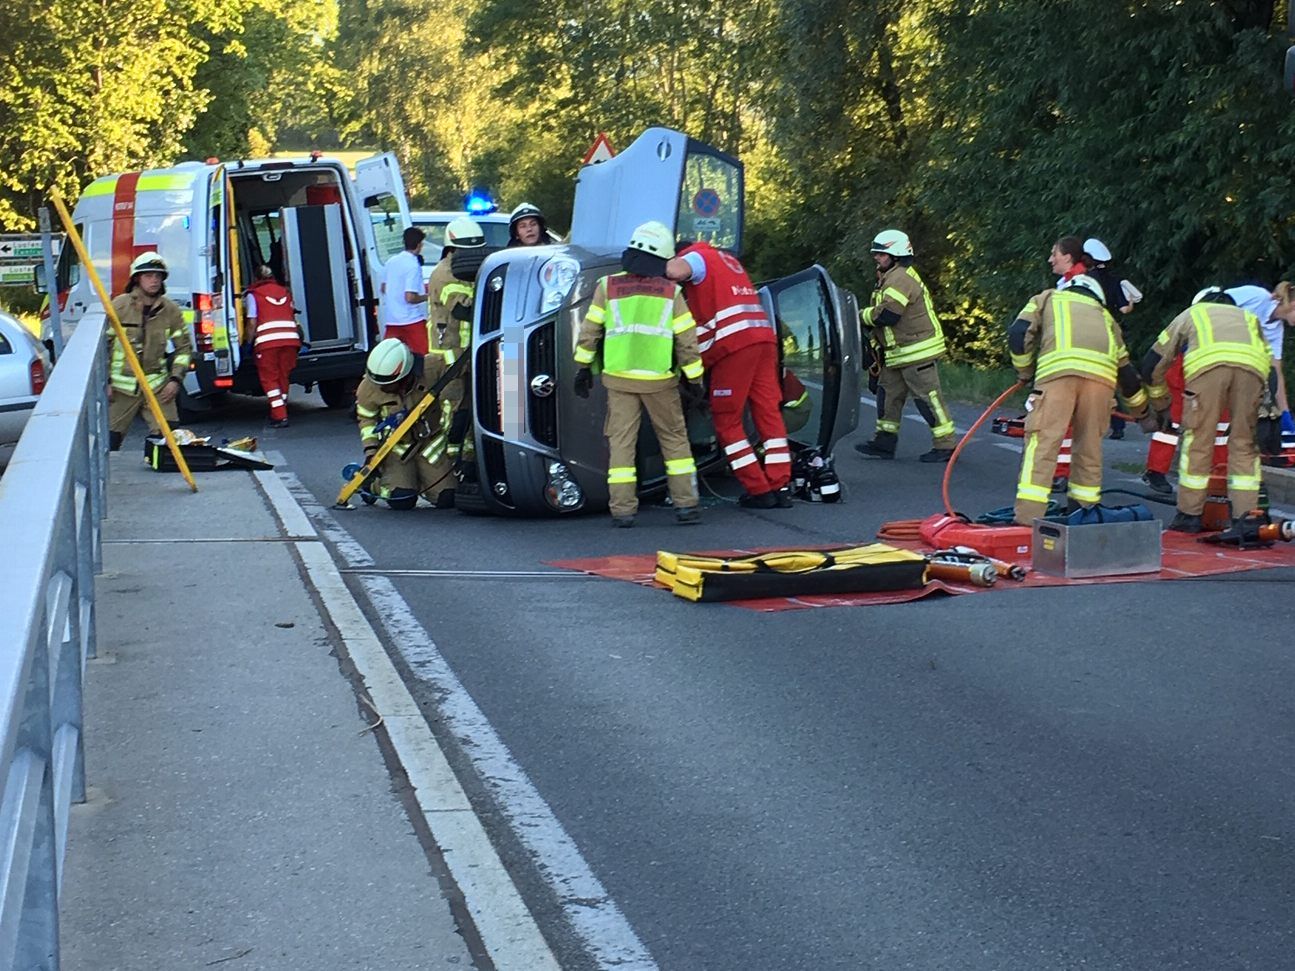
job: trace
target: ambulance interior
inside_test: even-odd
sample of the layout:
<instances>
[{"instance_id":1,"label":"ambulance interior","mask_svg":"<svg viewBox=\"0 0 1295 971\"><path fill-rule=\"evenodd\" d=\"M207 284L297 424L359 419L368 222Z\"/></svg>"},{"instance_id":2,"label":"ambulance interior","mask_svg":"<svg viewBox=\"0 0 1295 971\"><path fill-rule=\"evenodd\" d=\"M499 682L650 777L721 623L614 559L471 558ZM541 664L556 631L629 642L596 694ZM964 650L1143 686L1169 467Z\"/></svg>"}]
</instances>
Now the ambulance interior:
<instances>
[{"instance_id":1,"label":"ambulance interior","mask_svg":"<svg viewBox=\"0 0 1295 971\"><path fill-rule=\"evenodd\" d=\"M363 322L361 289L358 282L356 230L344 201L343 173L328 166L309 168L284 163L283 169L270 162L251 171L228 170L234 201L238 243L237 286L244 291L254 281L257 266L268 265L277 281L290 289L307 342L314 351L353 346Z\"/></svg>"}]
</instances>

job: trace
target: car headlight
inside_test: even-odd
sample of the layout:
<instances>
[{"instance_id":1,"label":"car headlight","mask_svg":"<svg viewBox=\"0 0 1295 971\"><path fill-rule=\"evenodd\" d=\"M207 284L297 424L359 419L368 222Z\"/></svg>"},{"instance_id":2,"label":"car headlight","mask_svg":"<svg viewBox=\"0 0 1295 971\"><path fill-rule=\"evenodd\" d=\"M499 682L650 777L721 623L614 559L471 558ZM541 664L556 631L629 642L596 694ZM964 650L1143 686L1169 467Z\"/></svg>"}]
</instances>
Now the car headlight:
<instances>
[{"instance_id":1,"label":"car headlight","mask_svg":"<svg viewBox=\"0 0 1295 971\"><path fill-rule=\"evenodd\" d=\"M557 512L575 512L583 506L584 500L583 492L578 483L571 477L569 469L562 462L551 462L548 467L548 479L544 493L547 503Z\"/></svg>"},{"instance_id":2,"label":"car headlight","mask_svg":"<svg viewBox=\"0 0 1295 971\"><path fill-rule=\"evenodd\" d=\"M558 308L578 278L580 267L577 260L564 256L554 256L545 262L540 268L538 275L541 289L540 312L545 313Z\"/></svg>"}]
</instances>

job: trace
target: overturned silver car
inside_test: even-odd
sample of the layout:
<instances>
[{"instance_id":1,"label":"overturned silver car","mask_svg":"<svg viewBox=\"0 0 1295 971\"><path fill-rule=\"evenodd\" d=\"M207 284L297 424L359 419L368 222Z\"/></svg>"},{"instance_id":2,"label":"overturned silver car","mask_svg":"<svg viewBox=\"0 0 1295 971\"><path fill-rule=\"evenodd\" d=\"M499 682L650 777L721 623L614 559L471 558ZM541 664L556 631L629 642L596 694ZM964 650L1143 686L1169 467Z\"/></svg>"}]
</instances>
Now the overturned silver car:
<instances>
[{"instance_id":1,"label":"overturned silver car","mask_svg":"<svg viewBox=\"0 0 1295 971\"><path fill-rule=\"evenodd\" d=\"M577 179L570 242L559 245L506 249L489 256L478 270L473 325L473 368L475 468L458 487L457 504L466 511L529 515L564 513L606 508L608 451L603 432L606 401L600 386L585 400L572 391L575 340L598 278L620 269L620 255L634 227L649 220L662 221L680 237L703 240L741 254L743 215L743 166L739 160L674 130L653 127L613 160L583 167ZM809 396L787 429L793 446L827 456L838 439L854 429L858 419L860 343L856 298L836 285L818 265L759 286L761 299L780 332L785 372L800 380ZM700 475L724 466L707 413L692 413L687 422ZM649 423L643 422L638 457L640 490L645 493L665 488L665 468Z\"/></svg>"}]
</instances>

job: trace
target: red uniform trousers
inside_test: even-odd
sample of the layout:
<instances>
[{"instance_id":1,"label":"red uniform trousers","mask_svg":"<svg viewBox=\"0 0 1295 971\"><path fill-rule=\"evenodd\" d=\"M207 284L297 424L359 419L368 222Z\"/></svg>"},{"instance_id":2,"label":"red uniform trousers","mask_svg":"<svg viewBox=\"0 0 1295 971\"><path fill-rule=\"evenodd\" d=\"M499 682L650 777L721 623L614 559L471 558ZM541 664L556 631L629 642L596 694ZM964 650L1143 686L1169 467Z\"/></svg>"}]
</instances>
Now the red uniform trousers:
<instances>
[{"instance_id":1,"label":"red uniform trousers","mask_svg":"<svg viewBox=\"0 0 1295 971\"><path fill-rule=\"evenodd\" d=\"M429 350L429 335L427 321L423 320L414 323L397 325L387 324L384 333L384 338L395 338L403 342L417 355L426 356Z\"/></svg>"},{"instance_id":2,"label":"red uniform trousers","mask_svg":"<svg viewBox=\"0 0 1295 971\"><path fill-rule=\"evenodd\" d=\"M277 344L255 349L255 359L257 372L260 383L268 399L271 421L279 421L287 418L287 406L290 375L295 366L299 351L299 344Z\"/></svg>"},{"instance_id":3,"label":"red uniform trousers","mask_svg":"<svg viewBox=\"0 0 1295 971\"><path fill-rule=\"evenodd\" d=\"M1172 425L1169 431L1153 433L1147 456L1146 470L1167 474L1171 470L1175 453L1179 443L1184 399L1185 380L1183 372L1183 359L1179 355L1165 373L1165 381L1171 396L1170 414ZM1226 445L1229 426L1228 415L1224 409L1217 426L1212 466L1226 468L1228 462Z\"/></svg>"},{"instance_id":4,"label":"red uniform trousers","mask_svg":"<svg viewBox=\"0 0 1295 971\"><path fill-rule=\"evenodd\" d=\"M710 405L717 438L736 477L750 495L761 495L780 489L790 481L791 457L781 410L782 391L778 377L777 343L769 341L748 345L721 358L708 371L710 382ZM748 404L757 433L763 441L764 456L762 465L746 435L743 420Z\"/></svg>"}]
</instances>

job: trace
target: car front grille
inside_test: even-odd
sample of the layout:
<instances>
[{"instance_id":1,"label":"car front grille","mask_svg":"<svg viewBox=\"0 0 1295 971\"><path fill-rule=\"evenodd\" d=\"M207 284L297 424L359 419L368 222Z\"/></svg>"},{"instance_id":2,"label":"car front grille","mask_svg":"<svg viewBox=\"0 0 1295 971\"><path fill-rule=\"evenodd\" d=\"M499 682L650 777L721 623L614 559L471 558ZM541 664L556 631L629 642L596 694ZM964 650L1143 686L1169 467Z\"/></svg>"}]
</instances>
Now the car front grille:
<instances>
[{"instance_id":1,"label":"car front grille","mask_svg":"<svg viewBox=\"0 0 1295 971\"><path fill-rule=\"evenodd\" d=\"M501 433L501 416L497 341L491 341L478 348L473 370L472 379L475 386L477 421L484 430L498 434Z\"/></svg>"},{"instance_id":2,"label":"car front grille","mask_svg":"<svg viewBox=\"0 0 1295 971\"><path fill-rule=\"evenodd\" d=\"M555 449L558 443L557 412L559 389L553 386L547 395L537 394L533 384L528 390L527 424L531 435L538 443ZM533 382L538 376L547 376L551 381L556 381L556 346L555 321L549 320L533 330L527 341L526 376Z\"/></svg>"},{"instance_id":3,"label":"car front grille","mask_svg":"<svg viewBox=\"0 0 1295 971\"><path fill-rule=\"evenodd\" d=\"M479 333L484 335L496 332L500 329L502 316L504 285L507 268L506 264L493 269L483 284Z\"/></svg>"}]
</instances>

